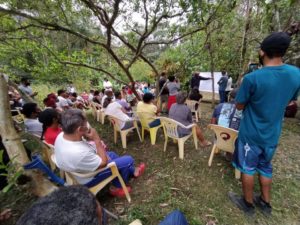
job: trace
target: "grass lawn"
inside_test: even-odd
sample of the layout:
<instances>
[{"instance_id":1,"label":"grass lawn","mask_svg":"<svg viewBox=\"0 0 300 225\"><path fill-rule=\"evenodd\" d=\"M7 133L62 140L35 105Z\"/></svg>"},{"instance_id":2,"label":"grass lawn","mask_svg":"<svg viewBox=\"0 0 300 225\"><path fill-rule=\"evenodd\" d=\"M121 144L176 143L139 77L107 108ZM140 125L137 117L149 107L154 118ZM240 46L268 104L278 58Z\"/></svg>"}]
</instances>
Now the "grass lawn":
<instances>
[{"instance_id":1,"label":"grass lawn","mask_svg":"<svg viewBox=\"0 0 300 225\"><path fill-rule=\"evenodd\" d=\"M122 217L122 221L114 224L126 224L135 219L140 219L146 225L157 225L171 210L178 209L183 211L191 225L202 224L213 224L232 225L236 224L283 225L300 224L300 130L299 119L285 119L279 147L273 161L274 169L274 174L272 196L273 216L267 219L257 211L257 217L253 220L249 220L237 209L231 203L227 197L227 191L233 191L241 193L241 182L234 179L234 170L221 154L215 157L211 169L207 165L211 147L195 149L191 138L185 145L185 157L183 161L178 158L177 144L169 142L167 151L163 152L164 139L162 130L158 132L157 145L151 146L149 135L147 134L143 143L139 142L136 132L128 137L127 150L122 150L120 136L117 144L113 144L113 129L107 121L105 125L97 124L89 113L89 119L92 125L98 129L100 135L113 151L121 155L126 154L132 155L137 163L145 162L147 166L146 172L141 178L131 181L132 191L132 203L128 203L126 199L113 198L102 192L97 196L103 206ZM32 202L26 194L21 195L20 190L16 190L4 196L2 194L0 202L1 208L8 207L15 209L14 218L3 224L13 224L18 217ZM200 125L203 129L206 137L213 141L212 132L205 128L209 122L212 112L210 105L202 103L203 112ZM255 189L259 189L258 183Z\"/></svg>"}]
</instances>

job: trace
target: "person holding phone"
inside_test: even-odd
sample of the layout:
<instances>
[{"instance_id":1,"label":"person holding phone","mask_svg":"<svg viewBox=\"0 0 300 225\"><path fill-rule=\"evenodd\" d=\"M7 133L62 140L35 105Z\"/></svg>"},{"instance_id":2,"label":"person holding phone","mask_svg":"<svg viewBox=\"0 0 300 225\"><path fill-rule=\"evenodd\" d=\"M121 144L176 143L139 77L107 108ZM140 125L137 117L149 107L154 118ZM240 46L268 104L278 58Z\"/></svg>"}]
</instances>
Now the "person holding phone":
<instances>
[{"instance_id":1,"label":"person holding phone","mask_svg":"<svg viewBox=\"0 0 300 225\"><path fill-rule=\"evenodd\" d=\"M125 183L128 183L129 179L133 177L137 178L142 175L145 169L145 164L141 163L138 167L134 167L134 160L130 155L119 156L115 153L111 151L106 151L102 141L95 129L91 127L82 111L78 109L69 109L62 114L61 125L63 132L58 135L54 144L56 163L58 167L64 171L83 173L92 172L98 169L103 168L110 162L115 162ZM78 183L90 187L100 182L112 174L108 168L94 177L86 178L82 178L74 176ZM110 189L111 195L121 197L125 195L117 178L112 181L113 186ZM130 186L128 190L130 193Z\"/></svg>"}]
</instances>

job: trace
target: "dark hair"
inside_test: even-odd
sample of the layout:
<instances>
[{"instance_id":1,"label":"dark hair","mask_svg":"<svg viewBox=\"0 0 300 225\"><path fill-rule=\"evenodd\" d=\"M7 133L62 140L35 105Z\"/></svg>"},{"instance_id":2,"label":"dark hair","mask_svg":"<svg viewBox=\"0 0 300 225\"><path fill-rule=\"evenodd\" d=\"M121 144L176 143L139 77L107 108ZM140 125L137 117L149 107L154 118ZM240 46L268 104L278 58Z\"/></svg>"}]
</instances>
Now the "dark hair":
<instances>
[{"instance_id":1,"label":"dark hair","mask_svg":"<svg viewBox=\"0 0 300 225\"><path fill-rule=\"evenodd\" d=\"M74 92L70 94L72 95L70 96L74 96L73 97L77 98L77 96L78 96L76 92Z\"/></svg>"},{"instance_id":2,"label":"dark hair","mask_svg":"<svg viewBox=\"0 0 300 225\"><path fill-rule=\"evenodd\" d=\"M60 88L57 92L58 96L59 96L67 91L64 91L66 90L61 89Z\"/></svg>"},{"instance_id":3,"label":"dark hair","mask_svg":"<svg viewBox=\"0 0 300 225\"><path fill-rule=\"evenodd\" d=\"M97 89L94 93L94 96L98 96L100 93Z\"/></svg>"},{"instance_id":4,"label":"dark hair","mask_svg":"<svg viewBox=\"0 0 300 225\"><path fill-rule=\"evenodd\" d=\"M221 72L222 75L225 75L226 73L225 69L224 71L223 69Z\"/></svg>"},{"instance_id":5,"label":"dark hair","mask_svg":"<svg viewBox=\"0 0 300 225\"><path fill-rule=\"evenodd\" d=\"M97 201L95 196L85 187L81 185L75 186L62 187L48 195L37 200L20 218L17 223L17 225L52 225L56 224L63 225L99 225L100 223L97 214Z\"/></svg>"},{"instance_id":6,"label":"dark hair","mask_svg":"<svg viewBox=\"0 0 300 225\"><path fill-rule=\"evenodd\" d=\"M170 75L168 78L170 82L173 82L175 80L175 76L174 75Z\"/></svg>"},{"instance_id":7,"label":"dark hair","mask_svg":"<svg viewBox=\"0 0 300 225\"><path fill-rule=\"evenodd\" d=\"M112 99L111 97L106 97L104 101L103 106L105 108L111 103Z\"/></svg>"},{"instance_id":8,"label":"dark hair","mask_svg":"<svg viewBox=\"0 0 300 225\"><path fill-rule=\"evenodd\" d=\"M115 94L115 98L117 98L121 96L121 92L119 91L115 91L114 96Z\"/></svg>"},{"instance_id":9,"label":"dark hair","mask_svg":"<svg viewBox=\"0 0 300 225\"><path fill-rule=\"evenodd\" d=\"M154 97L152 93L145 93L143 97L143 102L148 103L152 100L154 99Z\"/></svg>"},{"instance_id":10,"label":"dark hair","mask_svg":"<svg viewBox=\"0 0 300 225\"><path fill-rule=\"evenodd\" d=\"M31 115L36 112L37 104L35 103L27 103L23 105L22 113L24 114L26 118L30 118Z\"/></svg>"},{"instance_id":11,"label":"dark hair","mask_svg":"<svg viewBox=\"0 0 300 225\"><path fill-rule=\"evenodd\" d=\"M76 130L78 127L82 126L86 119L81 110L79 109L68 109L70 110L66 110L62 115L61 122L62 129L64 133L69 134L73 134Z\"/></svg>"},{"instance_id":12,"label":"dark hair","mask_svg":"<svg viewBox=\"0 0 300 225\"><path fill-rule=\"evenodd\" d=\"M167 74L165 72L161 72L161 76L165 76Z\"/></svg>"},{"instance_id":13,"label":"dark hair","mask_svg":"<svg viewBox=\"0 0 300 225\"><path fill-rule=\"evenodd\" d=\"M49 127L53 124L53 120L55 119L59 119L59 113L55 110L51 108L47 108L49 109L46 109L40 113L38 119L43 125L43 129L41 137L41 141L43 139L45 131Z\"/></svg>"},{"instance_id":14,"label":"dark hair","mask_svg":"<svg viewBox=\"0 0 300 225\"><path fill-rule=\"evenodd\" d=\"M21 78L21 82L25 82L29 80L27 79L29 78L23 77Z\"/></svg>"}]
</instances>

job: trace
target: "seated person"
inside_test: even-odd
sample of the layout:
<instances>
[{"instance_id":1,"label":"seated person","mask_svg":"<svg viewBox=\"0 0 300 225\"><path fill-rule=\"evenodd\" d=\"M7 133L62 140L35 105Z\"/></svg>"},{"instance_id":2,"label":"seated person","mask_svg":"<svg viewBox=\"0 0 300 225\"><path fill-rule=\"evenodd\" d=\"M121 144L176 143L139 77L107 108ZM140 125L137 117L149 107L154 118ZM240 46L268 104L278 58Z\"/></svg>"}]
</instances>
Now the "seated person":
<instances>
[{"instance_id":1,"label":"seated person","mask_svg":"<svg viewBox=\"0 0 300 225\"><path fill-rule=\"evenodd\" d=\"M101 105L104 105L104 102L107 97L112 98L110 99L114 100L113 92L110 90L105 90L104 94L101 100Z\"/></svg>"},{"instance_id":2,"label":"seated person","mask_svg":"<svg viewBox=\"0 0 300 225\"><path fill-rule=\"evenodd\" d=\"M117 118L119 123L118 125L122 131L123 130L128 129L134 126L134 123L133 118L132 118L127 115L127 111L124 109L123 109L122 105L116 101L111 103L105 108L105 114L109 116L111 116ZM107 99L109 99L108 97Z\"/></svg>"},{"instance_id":3,"label":"seated person","mask_svg":"<svg viewBox=\"0 0 300 225\"><path fill-rule=\"evenodd\" d=\"M129 113L131 110L131 106L127 103L125 99L122 99L122 95L121 92L117 91L113 94L115 95L115 99L117 99L115 101L119 103L123 108L126 112L127 113Z\"/></svg>"},{"instance_id":4,"label":"seated person","mask_svg":"<svg viewBox=\"0 0 300 225\"><path fill-rule=\"evenodd\" d=\"M56 139L59 134L62 131L60 127L60 115L55 109L49 108L41 112L39 116L39 120L43 125L43 132L41 136L41 139L43 139L49 144L54 145Z\"/></svg>"},{"instance_id":5,"label":"seated person","mask_svg":"<svg viewBox=\"0 0 300 225\"><path fill-rule=\"evenodd\" d=\"M211 121L212 124L216 124L224 127L231 128L237 130L239 129L240 122L242 115L242 111L236 109L235 101L234 101L237 91L238 90L232 90L229 95L229 102L225 103L221 103L217 105L213 113L213 115Z\"/></svg>"},{"instance_id":6,"label":"seated person","mask_svg":"<svg viewBox=\"0 0 300 225\"><path fill-rule=\"evenodd\" d=\"M133 177L137 177L141 176L145 169L145 164L141 164L136 169L134 165L134 160L131 156L127 155L120 157L115 152L107 152L101 142L101 139L94 128L90 127L86 118L81 110L77 109L71 109L64 112L62 116L61 124L63 132L59 134L55 142L55 157L57 166L64 171L69 172L87 173L97 171L95 170L103 168L110 162L115 162L125 183L128 183L129 179ZM74 176L79 184L83 184L88 187L91 187L105 179L112 172L108 169L93 177L89 178L82 178ZM115 196L124 196L124 192L117 178L112 181L114 188L110 188L110 193ZM83 139L85 139L93 142L91 143Z\"/></svg>"},{"instance_id":7,"label":"seated person","mask_svg":"<svg viewBox=\"0 0 300 225\"><path fill-rule=\"evenodd\" d=\"M195 88L192 89L190 94L189 95L188 99L190 100L199 101L200 101L200 98L201 100L203 96L200 94L199 89L195 87Z\"/></svg>"},{"instance_id":8,"label":"seated person","mask_svg":"<svg viewBox=\"0 0 300 225\"><path fill-rule=\"evenodd\" d=\"M20 217L16 224L17 225L71 225L107 225L107 215L106 210L101 207L96 197L86 188L82 186L72 186L62 187L51 193L50 194L39 199ZM187 225L188 223L184 215L179 210L175 210L168 215L166 217L159 225Z\"/></svg>"},{"instance_id":9,"label":"seated person","mask_svg":"<svg viewBox=\"0 0 300 225\"><path fill-rule=\"evenodd\" d=\"M92 101L96 103L101 104L102 95L100 95L100 93L97 89L94 93L94 95L92 99Z\"/></svg>"},{"instance_id":10,"label":"seated person","mask_svg":"<svg viewBox=\"0 0 300 225\"><path fill-rule=\"evenodd\" d=\"M43 129L42 126L42 122L41 124L38 120L38 116L41 111L37 105L36 103L25 103L23 106L22 112L26 118L24 123L25 125L25 131L40 137L42 134Z\"/></svg>"},{"instance_id":11,"label":"seated person","mask_svg":"<svg viewBox=\"0 0 300 225\"><path fill-rule=\"evenodd\" d=\"M154 97L152 93L145 93L143 97L143 101L138 102L137 107L137 112L138 114L142 114L144 119L148 121L147 122L150 128L158 126L161 124L159 119L156 118L156 117L159 112L157 108L158 107L153 104Z\"/></svg>"},{"instance_id":12,"label":"seated person","mask_svg":"<svg viewBox=\"0 0 300 225\"><path fill-rule=\"evenodd\" d=\"M49 93L51 94L48 94L46 98L43 101L43 102L45 106L45 108L50 108L57 109L57 105L56 102L58 102L57 96L53 93ZM59 111L63 111L61 110L59 109Z\"/></svg>"},{"instance_id":13,"label":"seated person","mask_svg":"<svg viewBox=\"0 0 300 225\"><path fill-rule=\"evenodd\" d=\"M61 108L63 110L69 109L70 107L67 100L68 96L67 92L65 90L61 89L57 91L57 93L58 97L57 95L58 102L56 103L57 105L57 107Z\"/></svg>"},{"instance_id":14,"label":"seated person","mask_svg":"<svg viewBox=\"0 0 300 225\"><path fill-rule=\"evenodd\" d=\"M182 124L186 126L193 124L192 115L192 113L190 109L185 105L186 96L187 95L182 92L178 92L176 96L176 103L171 106L169 113L169 117L172 119L177 121ZM205 147L211 145L211 142L210 142L205 139L199 126L197 124L196 129L196 131L197 137L200 142L201 147ZM190 134L192 130L180 127L178 127L178 132L180 137L182 137Z\"/></svg>"},{"instance_id":15,"label":"seated person","mask_svg":"<svg viewBox=\"0 0 300 225\"><path fill-rule=\"evenodd\" d=\"M189 95L188 99L191 100L199 102L202 98L203 97L200 93L198 88L194 87L191 91L191 93ZM196 104L195 109L198 109L198 104Z\"/></svg>"}]
</instances>

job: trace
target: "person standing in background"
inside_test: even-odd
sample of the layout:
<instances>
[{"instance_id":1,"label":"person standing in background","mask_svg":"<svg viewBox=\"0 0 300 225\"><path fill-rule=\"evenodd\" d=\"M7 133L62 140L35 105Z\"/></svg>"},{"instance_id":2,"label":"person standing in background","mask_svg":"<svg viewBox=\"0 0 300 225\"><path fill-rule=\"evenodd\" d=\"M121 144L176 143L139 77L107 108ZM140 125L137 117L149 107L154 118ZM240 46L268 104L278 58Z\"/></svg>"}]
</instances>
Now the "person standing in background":
<instances>
[{"instance_id":1,"label":"person standing in background","mask_svg":"<svg viewBox=\"0 0 300 225\"><path fill-rule=\"evenodd\" d=\"M109 90L112 91L112 83L106 78L104 78L103 87L105 90Z\"/></svg>"},{"instance_id":2,"label":"person standing in background","mask_svg":"<svg viewBox=\"0 0 300 225\"><path fill-rule=\"evenodd\" d=\"M228 77L226 73L226 71L222 71L221 74L222 72L222 76L219 80L218 83L219 87L219 91L220 103L224 103L226 98L226 90L225 92L227 85L228 81Z\"/></svg>"},{"instance_id":3,"label":"person standing in background","mask_svg":"<svg viewBox=\"0 0 300 225\"><path fill-rule=\"evenodd\" d=\"M226 94L225 101L226 102L228 102L229 94L232 89L232 77L229 75L228 77L227 86L225 90L225 96Z\"/></svg>"},{"instance_id":4,"label":"person standing in background","mask_svg":"<svg viewBox=\"0 0 300 225\"><path fill-rule=\"evenodd\" d=\"M199 89L200 85L200 81L203 80L209 80L212 78L208 77L204 77L200 76L200 73L198 72L194 72L190 81L190 87L191 89L195 88Z\"/></svg>"}]
</instances>

